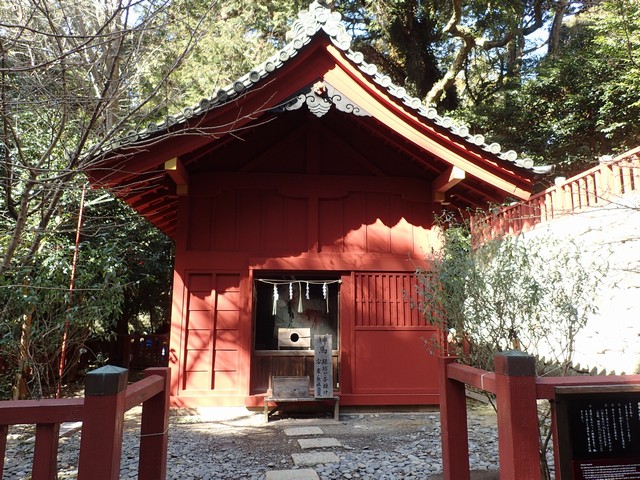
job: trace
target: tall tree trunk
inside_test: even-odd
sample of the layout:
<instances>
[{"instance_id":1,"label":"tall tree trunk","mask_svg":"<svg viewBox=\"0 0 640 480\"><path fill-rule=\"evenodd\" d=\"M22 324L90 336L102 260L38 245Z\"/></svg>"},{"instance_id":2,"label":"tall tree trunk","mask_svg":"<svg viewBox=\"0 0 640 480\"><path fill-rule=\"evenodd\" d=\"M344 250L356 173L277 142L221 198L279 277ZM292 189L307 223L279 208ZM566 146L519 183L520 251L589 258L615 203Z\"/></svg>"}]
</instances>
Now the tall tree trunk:
<instances>
[{"instance_id":1,"label":"tall tree trunk","mask_svg":"<svg viewBox=\"0 0 640 480\"><path fill-rule=\"evenodd\" d=\"M18 369L12 390L12 396L13 400L19 400L28 398L29 394L26 379L29 374L28 364L29 348L34 309L33 306L29 306L28 311L24 314L19 347L19 352ZM27 288L29 283L26 283L24 287L25 291Z\"/></svg>"},{"instance_id":2,"label":"tall tree trunk","mask_svg":"<svg viewBox=\"0 0 640 480\"><path fill-rule=\"evenodd\" d=\"M556 7L549 36L547 54L550 56L556 52L559 46L562 23L569 6L569 0L559 0Z\"/></svg>"},{"instance_id":3,"label":"tall tree trunk","mask_svg":"<svg viewBox=\"0 0 640 480\"><path fill-rule=\"evenodd\" d=\"M15 253L23 239L24 231L29 214L29 207L31 199L31 190L35 185L35 175L32 171L29 179L25 184L21 197L20 207L17 213L17 219L6 250L4 253L2 264L0 266L0 274L2 274L8 270Z\"/></svg>"}]
</instances>

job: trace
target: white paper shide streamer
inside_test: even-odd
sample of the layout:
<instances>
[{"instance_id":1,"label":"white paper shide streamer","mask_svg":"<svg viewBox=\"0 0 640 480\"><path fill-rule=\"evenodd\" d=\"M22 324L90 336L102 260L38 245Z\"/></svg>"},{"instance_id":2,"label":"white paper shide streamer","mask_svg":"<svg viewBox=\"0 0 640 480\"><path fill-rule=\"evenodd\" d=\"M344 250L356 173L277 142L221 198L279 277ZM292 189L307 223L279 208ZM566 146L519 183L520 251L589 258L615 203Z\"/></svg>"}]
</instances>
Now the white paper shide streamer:
<instances>
[{"instance_id":1,"label":"white paper shide streamer","mask_svg":"<svg viewBox=\"0 0 640 480\"><path fill-rule=\"evenodd\" d=\"M303 307L302 294L302 285L299 281L298 284L298 288L299 292L298 299L298 310L297 308L298 313L303 313L304 309Z\"/></svg>"},{"instance_id":2,"label":"white paper shide streamer","mask_svg":"<svg viewBox=\"0 0 640 480\"><path fill-rule=\"evenodd\" d=\"M272 315L274 315L274 317L277 313L277 302L279 298L278 289L277 290L277 285L274 284L273 287L273 304Z\"/></svg>"},{"instance_id":3,"label":"white paper shide streamer","mask_svg":"<svg viewBox=\"0 0 640 480\"><path fill-rule=\"evenodd\" d=\"M323 285L322 289L323 291L323 296L325 300L326 306L326 312L329 313L329 303L328 286L326 282Z\"/></svg>"},{"instance_id":4,"label":"white paper shide streamer","mask_svg":"<svg viewBox=\"0 0 640 480\"><path fill-rule=\"evenodd\" d=\"M273 285L273 300L272 315L277 315L277 303L280 297L278 289L278 285L288 285L289 301L293 303L294 297L294 283L296 283L298 290L297 313L304 313L303 290L302 284L305 283L305 296L306 300L311 300L310 285L322 285L322 293L326 308L326 313L329 313L329 284L342 283L340 279L320 280L316 279L310 280L300 280L294 279L293 281L281 279L257 279L257 281Z\"/></svg>"}]
</instances>

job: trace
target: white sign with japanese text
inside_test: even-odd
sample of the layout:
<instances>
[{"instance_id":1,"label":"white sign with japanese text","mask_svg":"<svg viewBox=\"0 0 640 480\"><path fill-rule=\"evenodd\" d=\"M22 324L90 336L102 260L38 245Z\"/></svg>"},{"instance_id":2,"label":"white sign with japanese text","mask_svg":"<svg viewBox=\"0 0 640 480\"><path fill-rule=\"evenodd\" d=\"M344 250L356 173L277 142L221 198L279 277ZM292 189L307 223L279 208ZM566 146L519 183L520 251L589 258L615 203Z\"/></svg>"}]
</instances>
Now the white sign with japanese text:
<instances>
[{"instance_id":1,"label":"white sign with japanese text","mask_svg":"<svg viewBox=\"0 0 640 480\"><path fill-rule=\"evenodd\" d=\"M325 335L314 335L314 394L315 398L333 398L333 378L332 355L332 336L327 334Z\"/></svg>"}]
</instances>

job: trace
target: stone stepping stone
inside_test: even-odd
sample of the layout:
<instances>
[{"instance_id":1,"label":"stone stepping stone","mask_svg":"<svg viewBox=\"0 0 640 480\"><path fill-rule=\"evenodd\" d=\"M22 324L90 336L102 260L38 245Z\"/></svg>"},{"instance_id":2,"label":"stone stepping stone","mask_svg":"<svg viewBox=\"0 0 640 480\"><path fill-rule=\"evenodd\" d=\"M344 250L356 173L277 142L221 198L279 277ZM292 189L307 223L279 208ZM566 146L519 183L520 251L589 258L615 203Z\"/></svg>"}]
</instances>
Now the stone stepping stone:
<instances>
[{"instance_id":1,"label":"stone stepping stone","mask_svg":"<svg viewBox=\"0 0 640 480\"><path fill-rule=\"evenodd\" d=\"M324 448L341 447L343 446L337 439L333 438L302 438L298 439L299 446L303 449Z\"/></svg>"},{"instance_id":2,"label":"stone stepping stone","mask_svg":"<svg viewBox=\"0 0 640 480\"><path fill-rule=\"evenodd\" d=\"M267 471L266 474L266 480L319 480L318 474L312 469L299 469L295 470L289 470Z\"/></svg>"},{"instance_id":3,"label":"stone stepping stone","mask_svg":"<svg viewBox=\"0 0 640 480\"><path fill-rule=\"evenodd\" d=\"M325 434L320 427L315 427L302 427L288 428L284 430L285 435L290 436L301 436L320 435Z\"/></svg>"},{"instance_id":4,"label":"stone stepping stone","mask_svg":"<svg viewBox=\"0 0 640 480\"><path fill-rule=\"evenodd\" d=\"M308 453L296 453L292 454L293 463L297 466L309 466L321 464L335 463L339 463L339 458L335 453L331 452L312 452Z\"/></svg>"}]
</instances>

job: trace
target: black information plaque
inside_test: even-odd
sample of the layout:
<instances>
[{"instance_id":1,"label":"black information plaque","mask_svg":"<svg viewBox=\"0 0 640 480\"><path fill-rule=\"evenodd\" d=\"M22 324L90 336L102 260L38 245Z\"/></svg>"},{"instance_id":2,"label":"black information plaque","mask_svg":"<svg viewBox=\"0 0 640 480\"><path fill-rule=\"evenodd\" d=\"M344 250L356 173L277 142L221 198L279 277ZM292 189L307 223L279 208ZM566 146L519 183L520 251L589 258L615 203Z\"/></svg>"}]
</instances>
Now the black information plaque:
<instances>
[{"instance_id":1,"label":"black information plaque","mask_svg":"<svg viewBox=\"0 0 640 480\"><path fill-rule=\"evenodd\" d=\"M605 386L555 387L555 402L557 426L557 442L560 476L561 480L640 480L640 385L609 385Z\"/></svg>"}]
</instances>

